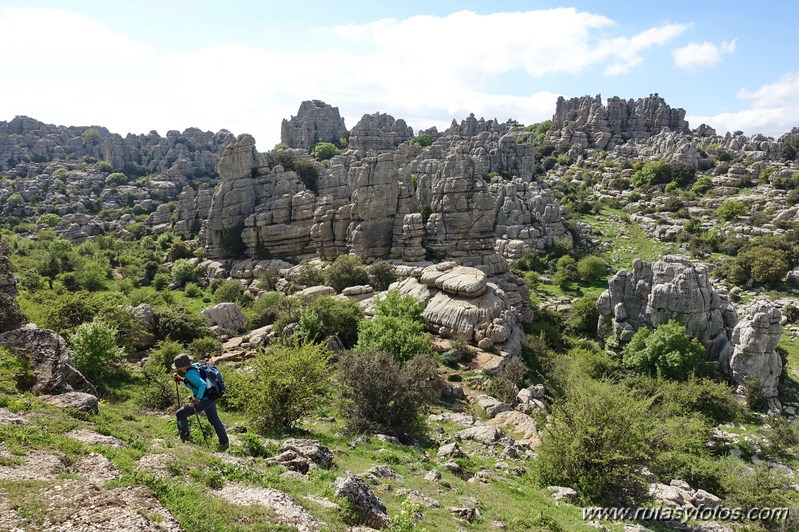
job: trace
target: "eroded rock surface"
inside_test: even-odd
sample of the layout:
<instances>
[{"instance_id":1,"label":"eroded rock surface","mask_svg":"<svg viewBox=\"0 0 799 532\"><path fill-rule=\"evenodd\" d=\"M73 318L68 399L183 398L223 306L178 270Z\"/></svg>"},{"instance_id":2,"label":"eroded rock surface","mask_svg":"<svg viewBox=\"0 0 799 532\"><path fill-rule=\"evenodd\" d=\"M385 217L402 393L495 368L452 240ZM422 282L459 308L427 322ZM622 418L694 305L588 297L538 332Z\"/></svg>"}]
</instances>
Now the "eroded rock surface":
<instances>
[{"instance_id":1,"label":"eroded rock surface","mask_svg":"<svg viewBox=\"0 0 799 532\"><path fill-rule=\"evenodd\" d=\"M760 383L765 397L776 397L779 378L782 371L782 361L776 350L783 329L781 323L782 316L780 310L766 300L761 299L753 302L743 310L742 317L733 330L732 335L733 349L728 361L722 359L722 367L726 369L733 380L739 384L745 384L749 379L754 379Z\"/></svg>"}]
</instances>

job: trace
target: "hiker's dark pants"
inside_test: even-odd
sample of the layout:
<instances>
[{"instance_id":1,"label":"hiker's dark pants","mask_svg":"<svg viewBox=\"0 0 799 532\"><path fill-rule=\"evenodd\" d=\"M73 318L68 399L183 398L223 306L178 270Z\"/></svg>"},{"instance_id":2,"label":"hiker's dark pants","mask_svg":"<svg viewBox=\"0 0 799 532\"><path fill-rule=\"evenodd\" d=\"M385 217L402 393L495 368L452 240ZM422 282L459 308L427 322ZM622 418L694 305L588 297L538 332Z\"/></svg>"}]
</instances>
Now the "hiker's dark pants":
<instances>
[{"instance_id":1,"label":"hiker's dark pants","mask_svg":"<svg viewBox=\"0 0 799 532\"><path fill-rule=\"evenodd\" d=\"M188 438L189 430L188 418L196 413L205 412L207 419L214 428L216 432L220 444L225 445L229 443L227 434L225 428L218 415L216 408L216 400L199 401L193 408L189 403L177 410L176 414L179 433L182 439Z\"/></svg>"}]
</instances>

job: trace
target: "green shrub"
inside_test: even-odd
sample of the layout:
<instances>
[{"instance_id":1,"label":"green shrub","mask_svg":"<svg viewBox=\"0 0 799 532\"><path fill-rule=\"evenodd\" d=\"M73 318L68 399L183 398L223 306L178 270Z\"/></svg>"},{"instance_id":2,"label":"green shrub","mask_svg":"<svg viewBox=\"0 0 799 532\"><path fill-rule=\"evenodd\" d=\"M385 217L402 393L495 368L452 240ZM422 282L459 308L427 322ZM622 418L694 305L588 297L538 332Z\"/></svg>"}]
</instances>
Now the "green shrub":
<instances>
[{"instance_id":1,"label":"green shrub","mask_svg":"<svg viewBox=\"0 0 799 532\"><path fill-rule=\"evenodd\" d=\"M776 249L766 245L757 245L742 251L731 261L726 275L733 283L741 285L746 283L750 280L760 284L775 284L783 281L790 267L786 253L780 249Z\"/></svg>"},{"instance_id":2,"label":"green shrub","mask_svg":"<svg viewBox=\"0 0 799 532\"><path fill-rule=\"evenodd\" d=\"M392 265L386 262L378 262L371 265L368 269L369 283L375 291L383 291L388 290L389 286L398 279L397 273Z\"/></svg>"},{"instance_id":3,"label":"green shrub","mask_svg":"<svg viewBox=\"0 0 799 532\"><path fill-rule=\"evenodd\" d=\"M308 309L315 314L319 321L318 335L320 341L333 336L337 336L346 349L354 346L358 340L358 325L363 317L363 313L360 307L356 302L327 296L316 299L308 305Z\"/></svg>"},{"instance_id":4,"label":"green shrub","mask_svg":"<svg viewBox=\"0 0 799 532\"><path fill-rule=\"evenodd\" d=\"M742 201L734 200L727 200L717 208L717 214L719 218L725 221L731 220L740 216L746 212L746 206Z\"/></svg>"},{"instance_id":5,"label":"green shrub","mask_svg":"<svg viewBox=\"0 0 799 532\"><path fill-rule=\"evenodd\" d=\"M363 320L359 323L357 348L362 350L367 349L391 353L400 360L407 360L417 354L432 354L432 345L429 335L424 331L425 325L422 315L422 305L410 295L400 296L398 292L392 290L383 298L375 303L376 315L372 320Z\"/></svg>"},{"instance_id":6,"label":"green shrub","mask_svg":"<svg viewBox=\"0 0 799 532\"><path fill-rule=\"evenodd\" d=\"M139 387L135 402L142 407L155 410L163 410L175 405L177 395L175 389L175 384L170 374L160 371L156 368L148 365L143 368L142 383Z\"/></svg>"},{"instance_id":7,"label":"green shrub","mask_svg":"<svg viewBox=\"0 0 799 532\"><path fill-rule=\"evenodd\" d=\"M284 346L274 346L257 355L251 380L246 386L247 396L246 412L260 431L275 432L294 427L301 418L325 403L330 389L330 379L329 354L320 344L307 344L298 347Z\"/></svg>"},{"instance_id":8,"label":"green shrub","mask_svg":"<svg viewBox=\"0 0 799 532\"><path fill-rule=\"evenodd\" d=\"M156 273L152 282L153 286L156 290L161 291L167 288L170 284L172 280L172 276L166 273Z\"/></svg>"},{"instance_id":9,"label":"green shrub","mask_svg":"<svg viewBox=\"0 0 799 532\"><path fill-rule=\"evenodd\" d=\"M425 133L421 133L410 140L410 144L423 147L430 146L433 142L434 138L430 135Z\"/></svg>"},{"instance_id":10,"label":"green shrub","mask_svg":"<svg viewBox=\"0 0 799 532\"><path fill-rule=\"evenodd\" d=\"M654 331L646 327L640 327L633 336L629 344L624 348L622 353L624 365L650 375L660 375L666 378L684 380L701 369L705 349L697 339L687 337L685 327L676 321L672 320L658 327Z\"/></svg>"},{"instance_id":11,"label":"green shrub","mask_svg":"<svg viewBox=\"0 0 799 532\"><path fill-rule=\"evenodd\" d=\"M344 353L339 363L339 379L341 386L342 411L346 417L348 431L356 433L386 433L402 438L408 435L420 436L425 432L424 414L429 404L440 396L443 384L437 373L435 359L426 355L417 355L402 364L392 353L367 350Z\"/></svg>"},{"instance_id":12,"label":"green shrub","mask_svg":"<svg viewBox=\"0 0 799 532\"><path fill-rule=\"evenodd\" d=\"M340 154L340 150L334 144L327 142L317 142L310 148L310 154L318 161L327 160L335 156Z\"/></svg>"},{"instance_id":13,"label":"green shrub","mask_svg":"<svg viewBox=\"0 0 799 532\"><path fill-rule=\"evenodd\" d=\"M352 286L369 284L370 279L367 271L359 258L348 255L339 255L332 264L327 267L324 271L324 276L325 284L332 287L339 293L346 288Z\"/></svg>"},{"instance_id":14,"label":"green shrub","mask_svg":"<svg viewBox=\"0 0 799 532\"><path fill-rule=\"evenodd\" d=\"M573 334L586 335L584 336L595 337L597 333L597 326L599 318L599 313L597 307L597 296L589 294L575 301L572 305L571 310L565 321L567 330Z\"/></svg>"},{"instance_id":15,"label":"green shrub","mask_svg":"<svg viewBox=\"0 0 799 532\"><path fill-rule=\"evenodd\" d=\"M321 271L313 265L309 263L304 263L299 269L298 273L292 279L299 285L308 287L320 285L324 283L324 277Z\"/></svg>"},{"instance_id":16,"label":"green shrub","mask_svg":"<svg viewBox=\"0 0 799 532\"><path fill-rule=\"evenodd\" d=\"M510 405L514 404L521 385L529 370L522 360L518 358L513 358L504 364L498 374L490 378L487 393L505 403Z\"/></svg>"},{"instance_id":17,"label":"green shrub","mask_svg":"<svg viewBox=\"0 0 799 532\"><path fill-rule=\"evenodd\" d=\"M179 259L174 261L171 269L172 279L178 286L183 286L185 283L196 280L197 275L199 271L199 268L195 266L187 259Z\"/></svg>"},{"instance_id":18,"label":"green shrub","mask_svg":"<svg viewBox=\"0 0 799 532\"><path fill-rule=\"evenodd\" d=\"M217 285L213 292L214 302L218 304L219 303L228 302L241 304L244 297L245 291L243 286L239 281L231 279L226 279Z\"/></svg>"},{"instance_id":19,"label":"green shrub","mask_svg":"<svg viewBox=\"0 0 799 532\"><path fill-rule=\"evenodd\" d=\"M248 322L252 328L259 328L274 323L281 309L281 302L287 298L282 292L267 292L254 300L249 309L245 311Z\"/></svg>"},{"instance_id":20,"label":"green shrub","mask_svg":"<svg viewBox=\"0 0 799 532\"><path fill-rule=\"evenodd\" d=\"M203 337L197 338L188 345L188 350L195 360L207 360L212 355L217 354L221 354L222 350L222 343L217 337L205 336Z\"/></svg>"},{"instance_id":21,"label":"green shrub","mask_svg":"<svg viewBox=\"0 0 799 532\"><path fill-rule=\"evenodd\" d=\"M197 298L202 296L202 290L194 283L190 282L185 285L184 292L188 298Z\"/></svg>"},{"instance_id":22,"label":"green shrub","mask_svg":"<svg viewBox=\"0 0 799 532\"><path fill-rule=\"evenodd\" d=\"M69 337L70 348L75 362L75 367L90 380L100 378L109 373L113 368L125 355L125 351L117 343L117 329L107 323L103 319L95 317L91 322L78 325Z\"/></svg>"},{"instance_id":23,"label":"green shrub","mask_svg":"<svg viewBox=\"0 0 799 532\"><path fill-rule=\"evenodd\" d=\"M156 337L161 340L170 339L185 344L189 344L195 339L206 336L213 336L212 332L207 326L202 318L180 307L170 307L170 308L159 310L156 315Z\"/></svg>"},{"instance_id":24,"label":"green shrub","mask_svg":"<svg viewBox=\"0 0 799 532\"><path fill-rule=\"evenodd\" d=\"M161 373L170 373L172 370L172 364L175 357L185 351L183 345L173 340L162 340L155 345L149 352L145 367L150 368Z\"/></svg>"},{"instance_id":25,"label":"green shrub","mask_svg":"<svg viewBox=\"0 0 799 532\"><path fill-rule=\"evenodd\" d=\"M607 273L608 266L605 260L596 256L587 256L580 259L577 263L576 268L577 274L582 281L589 283L595 282L605 276Z\"/></svg>"},{"instance_id":26,"label":"green shrub","mask_svg":"<svg viewBox=\"0 0 799 532\"><path fill-rule=\"evenodd\" d=\"M642 500L646 493L646 486L640 474L641 467L648 461L648 431L651 421L648 411L649 403L637 397L622 386L585 379L577 379L568 386L565 400L553 405L551 422L544 430L535 465L536 472L542 486L554 485L571 487L576 490L582 502L596 504L626 504Z\"/></svg>"},{"instance_id":27,"label":"green shrub","mask_svg":"<svg viewBox=\"0 0 799 532\"><path fill-rule=\"evenodd\" d=\"M128 183L128 177L123 173L119 172L115 172L109 174L106 178L105 183L109 186L115 186Z\"/></svg>"},{"instance_id":28,"label":"green shrub","mask_svg":"<svg viewBox=\"0 0 799 532\"><path fill-rule=\"evenodd\" d=\"M671 179L671 170L667 162L661 161L648 161L641 168L634 172L631 178L631 183L637 187L668 183Z\"/></svg>"},{"instance_id":29,"label":"green shrub","mask_svg":"<svg viewBox=\"0 0 799 532\"><path fill-rule=\"evenodd\" d=\"M702 176L692 185L691 190L694 193L698 195L703 195L713 188L713 183L711 178L707 176Z\"/></svg>"},{"instance_id":30,"label":"green shrub","mask_svg":"<svg viewBox=\"0 0 799 532\"><path fill-rule=\"evenodd\" d=\"M100 139L100 132L95 128L88 128L81 133L81 137L84 143L93 143ZM101 167L101 171L111 171L109 170L105 170ZM101 164L106 162L104 160ZM111 163L105 163L110 164Z\"/></svg>"},{"instance_id":31,"label":"green shrub","mask_svg":"<svg viewBox=\"0 0 799 532\"><path fill-rule=\"evenodd\" d=\"M575 259L568 255L564 255L557 260L553 277L553 282L563 290L567 290L571 288L571 284L578 279L577 267L577 263Z\"/></svg>"},{"instance_id":32,"label":"green shrub","mask_svg":"<svg viewBox=\"0 0 799 532\"><path fill-rule=\"evenodd\" d=\"M104 172L110 172L114 169L112 163L105 161L100 161L97 166L99 171Z\"/></svg>"}]
</instances>

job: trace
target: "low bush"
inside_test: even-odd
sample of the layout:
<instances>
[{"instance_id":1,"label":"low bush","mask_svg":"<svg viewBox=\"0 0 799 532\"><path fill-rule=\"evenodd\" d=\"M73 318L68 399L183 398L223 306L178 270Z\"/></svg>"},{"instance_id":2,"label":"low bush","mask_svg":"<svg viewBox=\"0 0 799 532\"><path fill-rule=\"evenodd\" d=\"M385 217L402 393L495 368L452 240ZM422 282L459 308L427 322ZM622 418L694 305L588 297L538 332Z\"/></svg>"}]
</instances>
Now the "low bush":
<instances>
[{"instance_id":1,"label":"low bush","mask_svg":"<svg viewBox=\"0 0 799 532\"><path fill-rule=\"evenodd\" d=\"M324 271L324 278L325 284L332 287L339 293L346 288L352 286L369 284L370 280L369 274L359 258L349 255L339 255L332 264L327 267Z\"/></svg>"},{"instance_id":2,"label":"low bush","mask_svg":"<svg viewBox=\"0 0 799 532\"><path fill-rule=\"evenodd\" d=\"M293 428L300 419L326 402L330 391L331 377L328 352L320 344L307 344L300 346L273 346L257 355L254 366L254 370L249 376L249 381L240 383L247 389L245 410L259 431L274 433Z\"/></svg>"},{"instance_id":3,"label":"low bush","mask_svg":"<svg viewBox=\"0 0 799 532\"><path fill-rule=\"evenodd\" d=\"M388 290L389 286L398 279L397 273L392 265L386 262L378 262L371 265L368 269L369 283L375 291L383 291Z\"/></svg>"},{"instance_id":4,"label":"low bush","mask_svg":"<svg viewBox=\"0 0 799 532\"><path fill-rule=\"evenodd\" d=\"M429 336L425 331L425 322L422 316L422 304L409 295L401 296L398 291L393 290L388 292L386 296L375 303L375 316L372 320L366 319L359 323L357 348L362 350L367 349L391 353L400 360L407 360L418 354L432 354L432 344Z\"/></svg>"},{"instance_id":5,"label":"low bush","mask_svg":"<svg viewBox=\"0 0 799 532\"><path fill-rule=\"evenodd\" d=\"M624 365L644 373L680 380L684 380L701 370L705 349L697 339L688 337L684 326L673 320L658 327L654 330L644 327L638 329L622 353Z\"/></svg>"},{"instance_id":6,"label":"low bush","mask_svg":"<svg viewBox=\"0 0 799 532\"><path fill-rule=\"evenodd\" d=\"M342 411L347 418L347 428L352 433L386 433L400 438L423 435L425 431L424 414L429 404L440 396L443 384L437 373L435 359L427 355L417 355L402 364L392 353L369 350L344 353L339 363L342 405Z\"/></svg>"},{"instance_id":7,"label":"low bush","mask_svg":"<svg viewBox=\"0 0 799 532\"><path fill-rule=\"evenodd\" d=\"M114 368L125 356L125 352L117 343L117 329L107 323L103 319L95 317L92 321L78 325L69 336L70 349L75 362L75 367L89 380L99 379L111 372Z\"/></svg>"},{"instance_id":8,"label":"low bush","mask_svg":"<svg viewBox=\"0 0 799 532\"><path fill-rule=\"evenodd\" d=\"M576 268L578 277L584 282L591 283L599 280L607 274L608 266L607 262L603 259L599 257L590 255L580 259L577 263Z\"/></svg>"}]
</instances>

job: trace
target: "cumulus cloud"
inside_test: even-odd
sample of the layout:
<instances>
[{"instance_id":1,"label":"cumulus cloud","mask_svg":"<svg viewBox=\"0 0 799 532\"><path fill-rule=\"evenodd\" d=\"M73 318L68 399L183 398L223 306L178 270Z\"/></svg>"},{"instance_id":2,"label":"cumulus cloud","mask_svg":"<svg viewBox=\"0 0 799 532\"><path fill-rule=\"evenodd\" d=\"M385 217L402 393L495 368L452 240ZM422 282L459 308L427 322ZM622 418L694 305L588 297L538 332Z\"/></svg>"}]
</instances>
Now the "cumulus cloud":
<instances>
[{"instance_id":1,"label":"cumulus cloud","mask_svg":"<svg viewBox=\"0 0 799 532\"><path fill-rule=\"evenodd\" d=\"M764 85L754 90L742 89L737 94L738 98L749 102L749 107L743 111L721 113L714 115L700 115L687 117L692 126L707 123L721 132L741 130L748 134L761 133L775 137L789 131L799 123L799 101L795 98L799 88L799 73L790 73L785 75L776 82Z\"/></svg>"},{"instance_id":2,"label":"cumulus cloud","mask_svg":"<svg viewBox=\"0 0 799 532\"><path fill-rule=\"evenodd\" d=\"M727 42L723 42L718 46L710 42L692 43L672 51L672 55L674 60L674 64L677 68L693 72L711 69L721 63L726 55L732 54L736 48L736 43L737 39Z\"/></svg>"},{"instance_id":3,"label":"cumulus cloud","mask_svg":"<svg viewBox=\"0 0 799 532\"><path fill-rule=\"evenodd\" d=\"M572 8L488 14L460 11L443 17L419 16L317 30L337 39L337 49L278 51L231 43L182 51L165 49L139 41L87 16L58 9L0 9L0 33L10 42L26 43L12 52L0 55L0 68L16 81L5 84L0 106L0 120L22 113L47 122L69 125L102 125L121 134L194 127L215 131L224 127L235 133L252 132L263 151L279 141L280 121L291 116L305 99L321 99L339 107L349 128L364 114L382 111L406 120L413 128L447 127L453 118L460 120L470 114L503 120L511 118L530 123L551 118L558 94L547 90L522 90L517 82L497 90L496 80L506 76L524 83L552 75L576 76L596 67L609 75L623 75L643 62L645 50L669 44L689 26L677 24L665 25L626 35L608 17Z\"/></svg>"}]
</instances>

